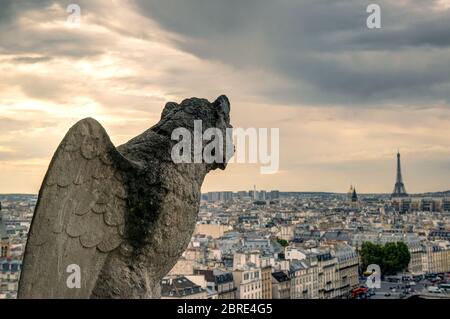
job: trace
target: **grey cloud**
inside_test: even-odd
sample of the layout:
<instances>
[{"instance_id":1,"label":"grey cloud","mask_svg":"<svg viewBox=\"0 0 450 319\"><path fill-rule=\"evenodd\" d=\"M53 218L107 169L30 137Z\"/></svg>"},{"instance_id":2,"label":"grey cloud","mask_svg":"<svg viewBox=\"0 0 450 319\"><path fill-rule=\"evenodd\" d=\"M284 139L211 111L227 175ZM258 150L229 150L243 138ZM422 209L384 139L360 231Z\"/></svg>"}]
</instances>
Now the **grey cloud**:
<instances>
[{"instance_id":1,"label":"grey cloud","mask_svg":"<svg viewBox=\"0 0 450 319\"><path fill-rule=\"evenodd\" d=\"M55 57L80 58L102 54L108 49L108 45L111 44L112 39L106 38L87 32L82 28L78 29L65 28L61 28L57 31L34 28L33 23L20 23L20 18L33 10L43 15L41 19L66 21L68 14L65 10L69 4L74 3L74 1L66 0L59 1L51 0L25 0L21 1L9 0L2 0L1 4L0 19L0 28L2 36L0 38L0 53L4 54L41 55ZM95 16L96 13L101 13L107 5L103 2L82 0L75 1L82 9L82 17ZM59 6L59 10L51 10L55 4Z\"/></svg>"},{"instance_id":2,"label":"grey cloud","mask_svg":"<svg viewBox=\"0 0 450 319\"><path fill-rule=\"evenodd\" d=\"M49 4L56 2L55 0L34 0L30 1L24 0L25 1L9 0L1 0L0 5L1 10L0 11L0 25L4 26L13 23L17 18L19 16L24 12L32 9L39 8L45 9Z\"/></svg>"},{"instance_id":3,"label":"grey cloud","mask_svg":"<svg viewBox=\"0 0 450 319\"><path fill-rule=\"evenodd\" d=\"M76 87L70 85L66 80L47 77L32 75L19 75L10 77L6 79L8 81L9 85L18 86L24 94L31 98L61 103L64 103L68 101L74 96L76 96Z\"/></svg>"},{"instance_id":4,"label":"grey cloud","mask_svg":"<svg viewBox=\"0 0 450 319\"><path fill-rule=\"evenodd\" d=\"M217 60L239 68L248 67L263 69L283 77L291 84L287 87L274 87L272 92L259 92L272 99L286 103L305 102L319 104L362 104L369 105L423 103L442 101L450 102L450 29L448 25L449 10L441 12L431 10L436 2L420 0L400 3L386 0L378 1L382 9L382 30L369 30L366 26L366 6L370 3L353 0L336 1L290 0L273 1L269 0L230 1L212 0L168 0L163 2L155 0L135 0L139 10L168 30L182 36L176 43L179 47L204 59Z\"/></svg>"},{"instance_id":5,"label":"grey cloud","mask_svg":"<svg viewBox=\"0 0 450 319\"><path fill-rule=\"evenodd\" d=\"M7 35L1 39L0 47L4 53L13 54L37 54L50 55L54 57L82 58L101 54L106 51L108 40L91 35L69 30L61 30L57 32L50 32L22 30L17 30L17 33Z\"/></svg>"},{"instance_id":6,"label":"grey cloud","mask_svg":"<svg viewBox=\"0 0 450 319\"><path fill-rule=\"evenodd\" d=\"M249 92L275 102L290 103L371 105L432 103L442 101L450 102L450 29L448 25L449 10L443 12L433 11L434 0L395 1L383 0L376 1L382 6L382 30L370 30L366 28L366 7L371 1L348 0L338 1L312 0L228 0L135 0L136 10L160 24L163 28L180 35L174 41L178 47L203 59L220 61L236 68L237 72L245 72L249 69L264 70L268 76L274 75L283 79L285 84L260 87ZM63 8L73 1L55 1L49 0L23 1L3 0L0 21L2 36L0 40L0 52L19 55L15 63L32 63L45 62L46 58L62 57L76 59L98 55L107 51L114 38L107 38L81 30L62 29L56 32L20 25L19 18L34 9L49 10L49 5L58 4ZM113 27L107 21L108 4L100 1L79 0L83 17L94 17L107 28ZM48 11L49 18L57 19L62 14ZM38 55L43 57L28 57Z\"/></svg>"},{"instance_id":7,"label":"grey cloud","mask_svg":"<svg viewBox=\"0 0 450 319\"><path fill-rule=\"evenodd\" d=\"M47 62L52 60L52 57L44 56L34 57L26 56L22 56L20 57L16 57L12 59L11 60L12 63L31 64L35 64L43 62Z\"/></svg>"},{"instance_id":8,"label":"grey cloud","mask_svg":"<svg viewBox=\"0 0 450 319\"><path fill-rule=\"evenodd\" d=\"M0 133L3 135L14 133L20 131L27 131L31 126L33 129L48 128L55 127L57 124L57 120L53 119L46 119L50 116L47 113L33 110L27 110L26 112L28 116L32 116L36 119L31 119L23 120L15 118L9 117L0 117Z\"/></svg>"},{"instance_id":9,"label":"grey cloud","mask_svg":"<svg viewBox=\"0 0 450 319\"><path fill-rule=\"evenodd\" d=\"M9 117L0 117L0 136L6 140L0 142L0 161L20 160L38 158L44 158L49 155L54 147L52 130L58 126L58 120L49 117L47 113L32 110L24 111L25 115L23 120ZM36 136L30 133L32 130L46 129L50 132L45 136ZM6 151L2 150L3 147ZM9 137L15 137L10 139Z\"/></svg>"}]
</instances>

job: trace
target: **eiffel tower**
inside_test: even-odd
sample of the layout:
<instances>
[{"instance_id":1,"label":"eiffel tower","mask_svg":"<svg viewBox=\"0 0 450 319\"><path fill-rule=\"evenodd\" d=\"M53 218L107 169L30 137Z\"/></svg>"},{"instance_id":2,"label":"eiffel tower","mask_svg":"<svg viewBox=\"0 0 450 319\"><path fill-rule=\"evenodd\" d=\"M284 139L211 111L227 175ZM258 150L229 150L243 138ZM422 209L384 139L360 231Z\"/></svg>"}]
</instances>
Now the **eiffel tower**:
<instances>
[{"instance_id":1,"label":"eiffel tower","mask_svg":"<svg viewBox=\"0 0 450 319\"><path fill-rule=\"evenodd\" d=\"M394 190L391 196L393 198L404 197L408 197L402 178L401 169L400 153L398 151L397 156L397 173L396 182L394 188Z\"/></svg>"}]
</instances>

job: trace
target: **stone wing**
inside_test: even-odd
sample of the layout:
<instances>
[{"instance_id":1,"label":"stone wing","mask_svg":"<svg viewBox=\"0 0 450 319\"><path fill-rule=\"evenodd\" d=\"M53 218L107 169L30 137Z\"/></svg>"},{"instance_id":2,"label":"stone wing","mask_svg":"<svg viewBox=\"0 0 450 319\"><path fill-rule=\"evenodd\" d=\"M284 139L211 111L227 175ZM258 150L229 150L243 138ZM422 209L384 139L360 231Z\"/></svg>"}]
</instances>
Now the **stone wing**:
<instances>
[{"instance_id":1,"label":"stone wing","mask_svg":"<svg viewBox=\"0 0 450 319\"><path fill-rule=\"evenodd\" d=\"M84 119L71 128L58 148L52 160L41 188L28 239L19 287L19 298L89 298L108 253L120 246L124 237L125 219L127 192L124 180L126 172L132 166L115 148L103 127L93 119ZM80 271L80 288L77 288L77 266Z\"/></svg>"}]
</instances>

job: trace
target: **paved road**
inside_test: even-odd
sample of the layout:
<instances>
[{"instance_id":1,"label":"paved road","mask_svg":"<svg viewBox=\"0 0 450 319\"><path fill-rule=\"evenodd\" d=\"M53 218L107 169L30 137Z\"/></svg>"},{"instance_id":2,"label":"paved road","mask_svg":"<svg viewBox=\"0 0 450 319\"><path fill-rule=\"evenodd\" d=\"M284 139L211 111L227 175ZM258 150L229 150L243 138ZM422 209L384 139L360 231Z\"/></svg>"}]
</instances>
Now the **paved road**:
<instances>
[{"instance_id":1,"label":"paved road","mask_svg":"<svg viewBox=\"0 0 450 319\"><path fill-rule=\"evenodd\" d=\"M370 297L370 299L399 299L401 294L405 289L405 282L394 283L385 281L381 281L381 288L375 290L375 295ZM416 285L410 288L416 292L426 292L426 285L431 283L425 280L422 281L418 282L417 281ZM390 293L392 296L385 296L386 293ZM365 281L361 281L360 284L363 285L365 284ZM408 296L415 293L412 291Z\"/></svg>"}]
</instances>

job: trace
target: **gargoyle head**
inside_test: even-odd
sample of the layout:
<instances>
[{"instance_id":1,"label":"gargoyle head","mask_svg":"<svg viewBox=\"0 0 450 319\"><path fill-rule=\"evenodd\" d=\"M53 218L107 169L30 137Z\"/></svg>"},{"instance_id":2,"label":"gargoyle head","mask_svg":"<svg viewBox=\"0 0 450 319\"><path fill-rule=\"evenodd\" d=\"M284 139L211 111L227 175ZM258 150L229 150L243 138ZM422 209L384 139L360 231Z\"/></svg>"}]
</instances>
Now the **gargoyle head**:
<instances>
[{"instance_id":1,"label":"gargoyle head","mask_svg":"<svg viewBox=\"0 0 450 319\"><path fill-rule=\"evenodd\" d=\"M211 103L205 99L193 98L184 100L180 104L173 102L167 103L162 113L160 122L152 128L153 131L171 138L173 142L172 159L178 163L202 163L207 165L208 170L218 169L225 169L228 161L234 153L234 147L232 141L232 127L230 123L230 103L227 96L223 95L218 97L215 101Z\"/></svg>"}]
</instances>

